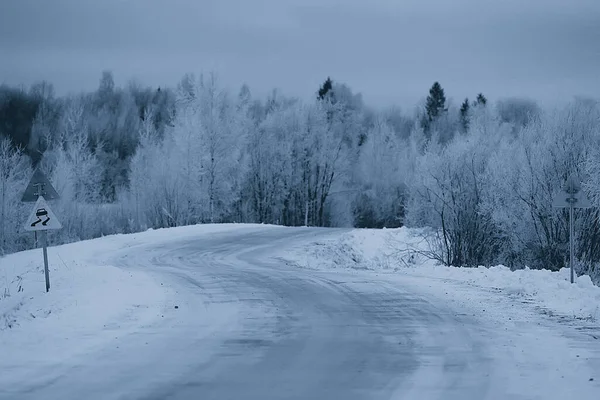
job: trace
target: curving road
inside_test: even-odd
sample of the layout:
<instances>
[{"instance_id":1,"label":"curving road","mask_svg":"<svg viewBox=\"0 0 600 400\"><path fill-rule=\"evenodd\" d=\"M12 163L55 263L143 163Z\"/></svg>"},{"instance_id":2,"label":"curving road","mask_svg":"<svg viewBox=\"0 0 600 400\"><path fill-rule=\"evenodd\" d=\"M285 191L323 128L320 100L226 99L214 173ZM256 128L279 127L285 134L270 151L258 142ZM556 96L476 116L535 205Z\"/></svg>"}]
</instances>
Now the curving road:
<instances>
[{"instance_id":1,"label":"curving road","mask_svg":"<svg viewBox=\"0 0 600 400\"><path fill-rule=\"evenodd\" d=\"M469 399L502 398L490 380L492 364L479 328L465 316L458 316L442 304L433 304L422 296L380 279L374 274L341 271L325 272L293 268L272 258L273 250L321 235L329 235L337 231L314 229L256 229L216 234L200 239L166 242L160 246L140 246L112 255L113 261L125 268L142 268L154 275L170 291L169 300L159 321L122 338L115 338L115 346L90 355L44 387L30 389L18 398L137 399L279 399Z\"/></svg>"}]
</instances>

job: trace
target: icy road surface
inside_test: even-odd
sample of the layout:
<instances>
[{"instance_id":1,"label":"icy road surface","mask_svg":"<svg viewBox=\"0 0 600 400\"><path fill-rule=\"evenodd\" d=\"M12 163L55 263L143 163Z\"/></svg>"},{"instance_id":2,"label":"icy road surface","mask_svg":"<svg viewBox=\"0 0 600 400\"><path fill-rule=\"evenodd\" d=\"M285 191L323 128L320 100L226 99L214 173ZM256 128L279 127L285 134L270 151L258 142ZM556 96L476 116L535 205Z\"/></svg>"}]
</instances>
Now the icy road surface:
<instances>
[{"instance_id":1,"label":"icy road surface","mask_svg":"<svg viewBox=\"0 0 600 400\"><path fill-rule=\"evenodd\" d=\"M219 232L192 238L167 238L161 243L140 244L105 255L111 263L125 270L144 270L168 292L161 315L132 332L121 333L115 320L115 338L107 345L66 361L57 359L55 369L33 372L39 379L13 384L3 381L1 399L220 399L346 399L523 399L538 398L511 392L506 383L513 376L524 376L524 384L542 384L510 364L511 355L503 360L501 346L514 339L503 337L504 332L421 292L413 285L404 287L401 281L369 272L327 271L293 268L271 257L289 245L341 233L334 230L273 228L265 227ZM544 360L529 360L532 368L543 369ZM554 335L539 327L530 335ZM588 375L580 377L583 384L588 384ZM527 393L537 393L531 386ZM550 343L562 346L561 340Z\"/></svg>"}]
</instances>

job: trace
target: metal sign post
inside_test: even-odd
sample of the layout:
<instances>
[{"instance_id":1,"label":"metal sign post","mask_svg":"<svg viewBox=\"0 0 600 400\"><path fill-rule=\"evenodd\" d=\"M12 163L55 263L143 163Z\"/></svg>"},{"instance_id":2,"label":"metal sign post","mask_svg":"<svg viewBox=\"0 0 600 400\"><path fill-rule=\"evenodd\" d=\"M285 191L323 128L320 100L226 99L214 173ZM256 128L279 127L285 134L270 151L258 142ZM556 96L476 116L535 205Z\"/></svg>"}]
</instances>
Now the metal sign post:
<instances>
[{"instance_id":1,"label":"metal sign post","mask_svg":"<svg viewBox=\"0 0 600 400\"><path fill-rule=\"evenodd\" d=\"M44 196L46 196L50 199L58 199L59 195L45 176L37 168L26 189L21 200L23 202L35 202L35 206L25 224L23 228L27 231L33 231L35 236L35 245L37 248L37 234L40 230L43 249L44 268L45 276L46 292L49 292L50 283L47 248L48 243L47 234L47 230L56 229L61 229L62 225L48 205Z\"/></svg>"},{"instance_id":2,"label":"metal sign post","mask_svg":"<svg viewBox=\"0 0 600 400\"><path fill-rule=\"evenodd\" d=\"M46 288L46 292L49 292L50 286L49 268L48 264L47 247L47 232L43 230L42 235L43 239L43 252L44 266L45 278Z\"/></svg>"},{"instance_id":3,"label":"metal sign post","mask_svg":"<svg viewBox=\"0 0 600 400\"><path fill-rule=\"evenodd\" d=\"M574 208L588 208L592 207L591 203L581 190L581 185L578 179L571 175L562 189L555 198L553 202L553 207L562 208L569 208L569 250L570 278L570 282L574 284Z\"/></svg>"},{"instance_id":4,"label":"metal sign post","mask_svg":"<svg viewBox=\"0 0 600 400\"><path fill-rule=\"evenodd\" d=\"M44 264L46 283L46 291L48 292L50 287L47 251L47 230L58 229L63 227L45 200L43 196L39 196L37 201L28 219L24 226L25 230L34 232L41 231L42 235L42 244L43 248Z\"/></svg>"},{"instance_id":5,"label":"metal sign post","mask_svg":"<svg viewBox=\"0 0 600 400\"><path fill-rule=\"evenodd\" d=\"M574 223L573 218L574 220L574 208L572 204L569 208L569 238L570 260L570 282L574 284L574 231L573 227Z\"/></svg>"}]
</instances>

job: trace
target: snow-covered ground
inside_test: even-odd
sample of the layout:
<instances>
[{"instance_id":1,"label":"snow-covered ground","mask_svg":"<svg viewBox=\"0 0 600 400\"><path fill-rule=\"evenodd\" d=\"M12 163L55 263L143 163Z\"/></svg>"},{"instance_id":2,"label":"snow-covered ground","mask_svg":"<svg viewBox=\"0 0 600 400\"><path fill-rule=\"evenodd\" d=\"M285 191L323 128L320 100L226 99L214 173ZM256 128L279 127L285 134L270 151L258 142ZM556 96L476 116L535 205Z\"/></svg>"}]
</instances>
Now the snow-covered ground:
<instances>
[{"instance_id":1,"label":"snow-covered ground","mask_svg":"<svg viewBox=\"0 0 600 400\"><path fill-rule=\"evenodd\" d=\"M440 267L416 253L421 241L411 230L336 230L231 224L195 226L108 237L49 248L51 292L45 293L41 248L0 258L0 286L6 295L0 300L0 399L73 398L101 399L176 398L282 398L297 390L308 398L387 398L452 399L600 399L600 289L581 276L575 285L568 284L568 272L510 271L504 267L465 269Z\"/></svg>"},{"instance_id":2,"label":"snow-covered ground","mask_svg":"<svg viewBox=\"0 0 600 400\"><path fill-rule=\"evenodd\" d=\"M143 262L136 268L124 269L114 263L117 254L134 254L137 247L152 248L174 242L236 230L250 229L256 226L231 224L194 226L171 229L152 230L137 234L112 236L48 248L51 289L49 293L45 293L45 280L41 248L8 255L0 259L0 383L0 388L7 389L7 383L43 381L40 371L47 371L48 375L55 374L58 366L81 362L90 354L105 347L113 341L174 312L173 299L177 288L163 284L145 272Z\"/></svg>"},{"instance_id":3,"label":"snow-covered ground","mask_svg":"<svg viewBox=\"0 0 600 400\"><path fill-rule=\"evenodd\" d=\"M379 230L359 229L350 231L338 237L320 241L315 241L306 246L296 248L294 256L283 257L300 267L317 269L338 268L365 269L380 272L392 272L396 275L403 275L433 279L445 283L441 287L451 284L459 284L477 288L484 288L512 299L535 306L540 312L568 319L573 319L591 323L600 323L600 287L595 286L588 276L577 277L574 285L569 283L569 269L565 268L557 272L524 269L513 271L503 266L471 268L449 268L423 256L426 246L418 231L401 228Z\"/></svg>"},{"instance_id":4,"label":"snow-covered ground","mask_svg":"<svg viewBox=\"0 0 600 400\"><path fill-rule=\"evenodd\" d=\"M486 334L495 343L489 350L498 368L496 380L504 381L504 389L512 398L529 399L600 398L600 288L593 285L588 276L578 277L575 284L570 284L568 268L557 272L530 270L513 271L503 266L488 268L463 268L445 267L422 256L426 246L418 231L402 228L378 230L353 230L336 237L321 239L300 245L277 256L291 266L313 270L349 272L357 276L376 275L379 279L427 296L436 304L446 304L459 316L474 317ZM429 388L440 372L433 369L422 375L422 385ZM435 365L435 361L423 359L423 363ZM414 394L425 392L418 390Z\"/></svg>"},{"instance_id":5,"label":"snow-covered ground","mask_svg":"<svg viewBox=\"0 0 600 400\"><path fill-rule=\"evenodd\" d=\"M106 263L115 252L134 248L138 245L150 245L221 232L252 227L252 225L232 225L195 226L172 229L151 230L137 234L112 236L48 248L51 289L49 293L45 293L45 280L41 248L8 255L0 259L0 332L11 327L11 332L20 332L30 328L41 329L41 324L56 323L67 331L73 328L71 324L76 323L78 328L94 331L106 321L117 319L121 312L133 313L140 323L159 314L156 306L162 302L166 290L141 271L126 271ZM5 333L0 338L6 338L9 333Z\"/></svg>"},{"instance_id":6,"label":"snow-covered ground","mask_svg":"<svg viewBox=\"0 0 600 400\"><path fill-rule=\"evenodd\" d=\"M90 241L49 248L50 292L46 294L42 252L41 248L10 255L0 259L0 290L3 295L0 301L0 346L2 353L0 364L13 363L27 366L27 358L31 357L30 361L51 363L58 357L68 357L100 345L112 336L115 330L125 331L154 318L159 312L158 307L165 295L159 285L142 272L124 270L105 263L102 254L123 246L116 236L108 240L93 241L100 246L94 246ZM118 321L118 326L114 326L114 321ZM12 368L13 373L19 372Z\"/></svg>"}]
</instances>

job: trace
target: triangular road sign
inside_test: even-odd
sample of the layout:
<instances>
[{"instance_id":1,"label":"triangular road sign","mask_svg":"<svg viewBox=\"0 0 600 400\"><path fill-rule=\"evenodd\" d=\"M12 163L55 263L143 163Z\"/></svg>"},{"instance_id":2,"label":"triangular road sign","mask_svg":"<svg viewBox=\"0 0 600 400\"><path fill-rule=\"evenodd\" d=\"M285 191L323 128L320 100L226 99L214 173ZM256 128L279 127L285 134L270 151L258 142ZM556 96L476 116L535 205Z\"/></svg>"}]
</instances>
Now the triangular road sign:
<instances>
[{"instance_id":1,"label":"triangular road sign","mask_svg":"<svg viewBox=\"0 0 600 400\"><path fill-rule=\"evenodd\" d=\"M583 191L579 192L574 195L561 191L555 197L553 201L553 207L560 208L567 208L571 207L571 203L574 208L591 208L592 204Z\"/></svg>"},{"instance_id":2,"label":"triangular road sign","mask_svg":"<svg viewBox=\"0 0 600 400\"><path fill-rule=\"evenodd\" d=\"M25 190L21 200L23 202L36 202L39 196L44 196L44 198L48 200L52 200L59 199L60 197L48 179L39 169L35 169L34 173L26 189Z\"/></svg>"},{"instance_id":3,"label":"triangular road sign","mask_svg":"<svg viewBox=\"0 0 600 400\"><path fill-rule=\"evenodd\" d=\"M24 226L25 231L38 231L59 229L63 228L61 224L54 213L49 207L43 196L40 196L37 201L34 208L31 213Z\"/></svg>"},{"instance_id":4,"label":"triangular road sign","mask_svg":"<svg viewBox=\"0 0 600 400\"><path fill-rule=\"evenodd\" d=\"M592 208L592 205L590 201L582 190L582 186L580 180L573 174L568 177L568 178L561 191L557 194L553 200L553 207L562 208L567 208L571 207L578 208Z\"/></svg>"}]
</instances>

